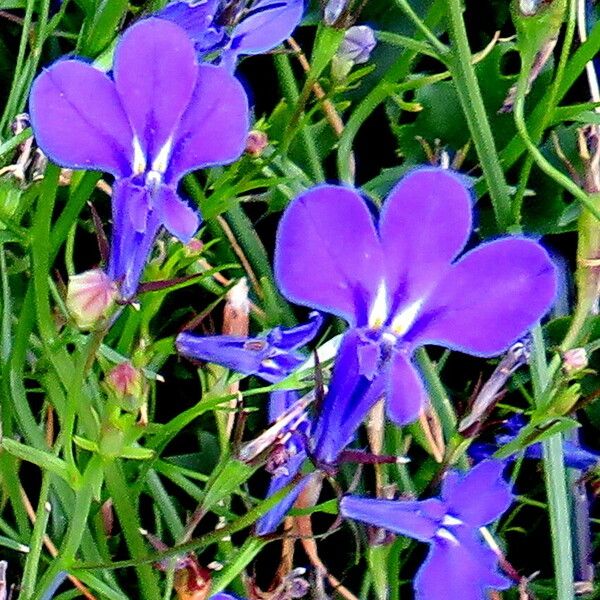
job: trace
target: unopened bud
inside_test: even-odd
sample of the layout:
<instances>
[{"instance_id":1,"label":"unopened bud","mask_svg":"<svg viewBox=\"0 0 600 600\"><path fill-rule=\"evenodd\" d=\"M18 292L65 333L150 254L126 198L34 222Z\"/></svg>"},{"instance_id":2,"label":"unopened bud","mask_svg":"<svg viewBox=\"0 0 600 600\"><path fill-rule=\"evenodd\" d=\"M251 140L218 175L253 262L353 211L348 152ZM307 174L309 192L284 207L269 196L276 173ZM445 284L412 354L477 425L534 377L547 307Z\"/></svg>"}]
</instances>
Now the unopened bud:
<instances>
[{"instance_id":1,"label":"unopened bud","mask_svg":"<svg viewBox=\"0 0 600 600\"><path fill-rule=\"evenodd\" d=\"M585 348L574 348L567 351L563 354L563 365L562 365L564 372L568 375L572 374L585 368L588 364L588 356Z\"/></svg>"},{"instance_id":2,"label":"unopened bud","mask_svg":"<svg viewBox=\"0 0 600 600\"><path fill-rule=\"evenodd\" d=\"M131 362L127 361L116 366L110 371L106 377L105 382L108 388L113 394L123 408L127 410L136 410L143 404L144 394L144 379L142 371L134 366Z\"/></svg>"},{"instance_id":3,"label":"unopened bud","mask_svg":"<svg viewBox=\"0 0 600 600\"><path fill-rule=\"evenodd\" d=\"M340 59L350 61L354 64L365 64L369 59L371 54L377 43L373 30L368 26L362 25L350 27L346 32L343 39L335 55Z\"/></svg>"},{"instance_id":4,"label":"unopened bud","mask_svg":"<svg viewBox=\"0 0 600 600\"><path fill-rule=\"evenodd\" d=\"M245 149L246 153L255 158L260 156L265 149L268 145L268 137L266 133L262 131L257 130L253 130L249 132L246 143L246 147Z\"/></svg>"},{"instance_id":5,"label":"unopened bud","mask_svg":"<svg viewBox=\"0 0 600 600\"><path fill-rule=\"evenodd\" d=\"M116 301L118 293L116 284L101 269L94 269L83 273L70 277L67 294L66 305L77 325L82 329L90 329L101 319L107 316Z\"/></svg>"},{"instance_id":6,"label":"unopened bud","mask_svg":"<svg viewBox=\"0 0 600 600\"><path fill-rule=\"evenodd\" d=\"M338 81L344 81L355 64L361 64L366 63L369 59L372 51L376 45L376 40L373 31L369 26L351 26L346 32L344 38L332 60L332 76Z\"/></svg>"},{"instance_id":7,"label":"unopened bud","mask_svg":"<svg viewBox=\"0 0 600 600\"><path fill-rule=\"evenodd\" d=\"M194 257L198 256L202 252L204 245L200 240L194 238L184 245L184 251L187 257Z\"/></svg>"}]
</instances>

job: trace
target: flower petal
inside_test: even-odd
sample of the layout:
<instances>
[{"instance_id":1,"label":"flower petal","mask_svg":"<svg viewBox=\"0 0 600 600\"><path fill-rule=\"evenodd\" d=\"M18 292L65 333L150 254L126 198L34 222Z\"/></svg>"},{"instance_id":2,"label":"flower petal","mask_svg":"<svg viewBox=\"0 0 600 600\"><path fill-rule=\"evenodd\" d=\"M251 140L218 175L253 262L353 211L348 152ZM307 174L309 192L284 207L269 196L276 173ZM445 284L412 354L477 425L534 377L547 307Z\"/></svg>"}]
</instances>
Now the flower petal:
<instances>
[{"instance_id":1,"label":"flower petal","mask_svg":"<svg viewBox=\"0 0 600 600\"><path fill-rule=\"evenodd\" d=\"M138 203L139 195L148 192L144 189L132 184L127 180L117 180L113 186L112 205L113 227L109 260L107 270L109 277L119 284L121 297L126 300L132 298L135 294L144 268L152 249L156 237L160 228L160 222L154 210L149 212L144 232L137 231L133 223L129 212L132 199Z\"/></svg>"},{"instance_id":2,"label":"flower petal","mask_svg":"<svg viewBox=\"0 0 600 600\"><path fill-rule=\"evenodd\" d=\"M460 178L447 170L436 168L423 168L411 172L399 182L389 196L382 210L379 227L384 254L386 281L391 299L392 312L421 299L433 289L450 266L451 262L463 248L471 232L471 196Z\"/></svg>"},{"instance_id":3,"label":"flower petal","mask_svg":"<svg viewBox=\"0 0 600 600\"><path fill-rule=\"evenodd\" d=\"M312 311L309 315L308 322L292 327L287 328L281 327L275 327L267 336L269 343L283 350L292 350L303 346L313 340L323 323L323 318L321 314L316 311Z\"/></svg>"},{"instance_id":4,"label":"flower petal","mask_svg":"<svg viewBox=\"0 0 600 600\"><path fill-rule=\"evenodd\" d=\"M268 353L269 348L264 339L232 336L200 336L185 332L179 334L176 339L176 347L179 353L189 358L215 363L234 371L247 375L255 374L260 370L262 362Z\"/></svg>"},{"instance_id":5,"label":"flower petal","mask_svg":"<svg viewBox=\"0 0 600 600\"><path fill-rule=\"evenodd\" d=\"M256 526L256 534L260 536L266 535L274 532L296 501L310 479L310 474L301 480L285 498L258 520ZM271 497L290 483L299 472L307 456L305 452L299 452L288 460L287 466L288 474L284 475L273 476L270 483L267 494L267 498Z\"/></svg>"},{"instance_id":6,"label":"flower petal","mask_svg":"<svg viewBox=\"0 0 600 600\"><path fill-rule=\"evenodd\" d=\"M450 599L471 600L483 600L488 597L486 592L490 589L502 590L510 587L510 582L497 571L498 558L492 550L474 537L471 532L466 532L455 542L436 538L425 561L417 573L415 581L416 600L446 600Z\"/></svg>"},{"instance_id":7,"label":"flower petal","mask_svg":"<svg viewBox=\"0 0 600 600\"><path fill-rule=\"evenodd\" d=\"M297 390L275 390L269 394L269 407L268 411L269 423L274 423L281 415L298 401L299 397Z\"/></svg>"},{"instance_id":8,"label":"flower petal","mask_svg":"<svg viewBox=\"0 0 600 600\"><path fill-rule=\"evenodd\" d=\"M147 168L163 172L169 155L162 157L163 168L154 168L152 164L172 137L186 108L190 102L197 78L198 72L194 47L184 30L173 23L162 19L151 18L140 21L125 32L115 52L114 67L114 77L117 90L141 149L148 163Z\"/></svg>"},{"instance_id":9,"label":"flower petal","mask_svg":"<svg viewBox=\"0 0 600 600\"><path fill-rule=\"evenodd\" d=\"M117 176L127 176L131 173L132 141L132 132L112 80L104 73L81 61L66 60L54 64L39 75L33 83L29 103L31 122L37 143L52 160L61 166L76 169L95 169L105 171Z\"/></svg>"},{"instance_id":10,"label":"flower petal","mask_svg":"<svg viewBox=\"0 0 600 600\"><path fill-rule=\"evenodd\" d=\"M277 46L288 38L301 21L304 10L304 0L257 0L252 6L247 16L233 29L231 48L239 54L259 54L267 51Z\"/></svg>"},{"instance_id":11,"label":"flower petal","mask_svg":"<svg viewBox=\"0 0 600 600\"><path fill-rule=\"evenodd\" d=\"M415 324L405 337L407 341L420 344L434 344L481 356L493 356L502 352L521 336L547 312L555 297L557 285L555 267L545 250L537 243L527 239L517 238L506 238L480 246L466 255L450 269L423 308Z\"/></svg>"},{"instance_id":12,"label":"flower petal","mask_svg":"<svg viewBox=\"0 0 600 600\"><path fill-rule=\"evenodd\" d=\"M399 425L410 423L417 418L422 407L427 400L427 394L420 376L408 357L399 352L395 352L389 367L389 378L386 407L389 418Z\"/></svg>"},{"instance_id":13,"label":"flower petal","mask_svg":"<svg viewBox=\"0 0 600 600\"><path fill-rule=\"evenodd\" d=\"M183 0L175 0L158 12L153 16L171 21L183 28L194 43L197 52L202 53L213 49L224 39L225 29L214 23L215 16L221 0L206 0L199 2L187 2Z\"/></svg>"},{"instance_id":14,"label":"flower petal","mask_svg":"<svg viewBox=\"0 0 600 600\"><path fill-rule=\"evenodd\" d=\"M237 159L244 150L249 129L249 119L248 100L245 92L239 81L224 69L216 66L203 64L198 69L198 78L188 110L183 115L175 136L171 161L168 172L168 178L174 182L186 173L201 168L214 165L227 164Z\"/></svg>"},{"instance_id":15,"label":"flower petal","mask_svg":"<svg viewBox=\"0 0 600 600\"><path fill-rule=\"evenodd\" d=\"M474 528L478 528L492 522L503 514L509 507L513 500L509 484L503 479L502 475L505 465L502 461L487 460L480 463L467 473L463 475L456 472L449 472L443 482L442 491L442 498L446 505L449 514Z\"/></svg>"},{"instance_id":16,"label":"flower petal","mask_svg":"<svg viewBox=\"0 0 600 600\"><path fill-rule=\"evenodd\" d=\"M374 404L383 396L385 390L386 374L380 374L372 379L360 374L359 355L359 346L364 343L357 331L351 329L345 336L339 349L328 393L326 395L315 422L313 455L316 461L323 465L333 465L341 452L352 440L356 431Z\"/></svg>"},{"instance_id":17,"label":"flower petal","mask_svg":"<svg viewBox=\"0 0 600 600\"><path fill-rule=\"evenodd\" d=\"M287 208L279 224L275 254L275 272L280 288L287 297L297 303L335 314L354 324L367 324L369 311L374 303L383 275L382 253L376 231L368 208L356 191L338 186L320 185L298 196Z\"/></svg>"},{"instance_id":18,"label":"flower petal","mask_svg":"<svg viewBox=\"0 0 600 600\"><path fill-rule=\"evenodd\" d=\"M444 510L443 504L438 499L431 499L423 501L405 501L376 499L353 496L344 496L340 502L340 514L344 517L359 521L383 528L391 532L407 536L425 542L431 541L439 528L439 521L443 518Z\"/></svg>"},{"instance_id":19,"label":"flower petal","mask_svg":"<svg viewBox=\"0 0 600 600\"><path fill-rule=\"evenodd\" d=\"M166 229L184 243L189 242L199 227L199 218L198 213L179 197L174 189L168 186L160 186L158 192L158 196L155 200L155 208L159 214L161 220Z\"/></svg>"}]
</instances>

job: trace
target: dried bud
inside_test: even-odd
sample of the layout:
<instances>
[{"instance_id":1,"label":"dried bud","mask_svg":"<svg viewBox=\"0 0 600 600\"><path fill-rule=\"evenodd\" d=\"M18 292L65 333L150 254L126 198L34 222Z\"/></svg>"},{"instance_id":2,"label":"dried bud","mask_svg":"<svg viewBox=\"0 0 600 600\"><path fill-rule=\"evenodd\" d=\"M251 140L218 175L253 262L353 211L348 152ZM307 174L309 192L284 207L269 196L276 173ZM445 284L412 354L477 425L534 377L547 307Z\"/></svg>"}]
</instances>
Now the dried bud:
<instances>
[{"instance_id":1,"label":"dried bud","mask_svg":"<svg viewBox=\"0 0 600 600\"><path fill-rule=\"evenodd\" d=\"M210 596L211 576L210 571L199 565L195 558L191 558L184 567L176 570L175 575L174 587L179 600L205 600Z\"/></svg>"},{"instance_id":2,"label":"dried bud","mask_svg":"<svg viewBox=\"0 0 600 600\"><path fill-rule=\"evenodd\" d=\"M583 369L588 366L588 356L585 348L574 348L567 351L563 354L563 364L562 366L565 374L570 375Z\"/></svg>"},{"instance_id":3,"label":"dried bud","mask_svg":"<svg viewBox=\"0 0 600 600\"><path fill-rule=\"evenodd\" d=\"M100 269L95 269L70 277L69 282L66 301L67 308L80 329L91 329L101 318L106 317L117 298L118 293L116 284Z\"/></svg>"},{"instance_id":4,"label":"dried bud","mask_svg":"<svg viewBox=\"0 0 600 600\"><path fill-rule=\"evenodd\" d=\"M246 153L255 158L260 156L264 150L268 145L268 136L264 131L253 130L249 132L246 143L246 147L245 149Z\"/></svg>"},{"instance_id":5,"label":"dried bud","mask_svg":"<svg viewBox=\"0 0 600 600\"><path fill-rule=\"evenodd\" d=\"M268 472L275 476L288 476L289 474L288 463L291 456L290 451L286 445L282 444L276 444L268 457L265 468Z\"/></svg>"}]
</instances>

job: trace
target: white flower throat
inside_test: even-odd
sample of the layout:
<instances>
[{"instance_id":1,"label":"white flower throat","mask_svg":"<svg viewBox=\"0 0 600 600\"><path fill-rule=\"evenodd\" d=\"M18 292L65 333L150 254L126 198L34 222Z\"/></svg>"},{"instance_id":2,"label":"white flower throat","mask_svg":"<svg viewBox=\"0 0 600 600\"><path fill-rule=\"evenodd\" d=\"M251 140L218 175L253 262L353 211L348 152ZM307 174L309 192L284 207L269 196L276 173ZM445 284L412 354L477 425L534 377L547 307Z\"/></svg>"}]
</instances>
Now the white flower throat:
<instances>
[{"instance_id":1,"label":"white flower throat","mask_svg":"<svg viewBox=\"0 0 600 600\"><path fill-rule=\"evenodd\" d=\"M388 295L385 281L382 280L379 285L376 297L369 314L369 328L377 330L385 326L385 330L382 334L383 339L391 343L395 343L397 339L405 335L413 325L424 303L425 298L421 298L404 307L398 312L393 315L389 313L390 309L388 305Z\"/></svg>"},{"instance_id":2,"label":"white flower throat","mask_svg":"<svg viewBox=\"0 0 600 600\"><path fill-rule=\"evenodd\" d=\"M167 169L172 148L172 138L169 138L162 147L153 161L150 170L147 170L148 162L138 138L134 135L133 142L133 149L134 153L133 160L133 175L145 175L145 185L152 189L163 183L164 175Z\"/></svg>"}]
</instances>

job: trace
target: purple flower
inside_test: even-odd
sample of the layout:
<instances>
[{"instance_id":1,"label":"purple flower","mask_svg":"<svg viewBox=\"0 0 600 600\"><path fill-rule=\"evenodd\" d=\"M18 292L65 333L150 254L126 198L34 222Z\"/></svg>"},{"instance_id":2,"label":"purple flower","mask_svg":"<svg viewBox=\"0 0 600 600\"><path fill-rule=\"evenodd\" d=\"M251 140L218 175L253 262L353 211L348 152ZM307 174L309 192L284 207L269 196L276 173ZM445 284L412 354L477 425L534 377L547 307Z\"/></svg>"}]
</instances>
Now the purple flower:
<instances>
[{"instance_id":1,"label":"purple flower","mask_svg":"<svg viewBox=\"0 0 600 600\"><path fill-rule=\"evenodd\" d=\"M488 590L501 590L510 587L510 581L498 572L498 556L482 539L478 529L500 517L510 507L512 496L508 486L502 477L503 464L495 461L486 461L478 465L467 474L449 473L443 482L441 497L420 501L385 500L346 496L340 501L340 512L342 516L369 524L431 544L428 556L418 572L414 584L417 600L442 600L451 599L472 600L486 600Z\"/></svg>"},{"instance_id":2,"label":"purple flower","mask_svg":"<svg viewBox=\"0 0 600 600\"><path fill-rule=\"evenodd\" d=\"M272 496L291 483L298 474L307 457L306 442L310 433L310 422L307 417L299 426L295 426L293 431L289 429L285 432L289 437L284 444L277 448L271 456L271 468L272 476L267 493L267 498ZM296 501L308 482L308 477L304 477L290 492L286 497L257 521L255 531L258 536L266 535L275 531L282 520ZM299 399L296 391L275 391L270 394L269 415L270 422L274 422ZM274 459L274 454L279 456Z\"/></svg>"},{"instance_id":3,"label":"purple flower","mask_svg":"<svg viewBox=\"0 0 600 600\"><path fill-rule=\"evenodd\" d=\"M249 126L247 97L240 83L223 69L209 65L198 65L193 45L184 31L170 22L153 18L139 22L124 34L115 51L113 78L81 60L62 60L47 68L34 82L30 99L31 120L38 144L53 161L64 167L105 171L115 176L113 191L113 229L108 275L119 284L122 297L127 299L134 295L146 261L161 226L184 242L190 241L200 222L197 213L178 196L176 187L183 175L200 168L232 162L242 154Z\"/></svg>"},{"instance_id":4,"label":"purple flower","mask_svg":"<svg viewBox=\"0 0 600 600\"><path fill-rule=\"evenodd\" d=\"M333 463L375 401L385 393L389 417L399 425L414 421L426 400L426 390L411 356L420 345L433 344L479 356L492 356L501 353L546 313L556 294L556 273L547 252L534 241L520 237L507 237L483 244L456 260L471 233L471 197L460 176L439 168L421 168L410 173L394 189L383 207L377 228L366 203L354 189L322 184L300 195L287 207L279 226L275 256L275 271L281 290L292 301L336 314L351 325L340 349L329 392L316 427L316 453L319 461Z\"/></svg>"},{"instance_id":5,"label":"purple flower","mask_svg":"<svg viewBox=\"0 0 600 600\"><path fill-rule=\"evenodd\" d=\"M175 0L156 14L160 17L171 20L184 27L196 45L197 50L202 56L220 50L220 63L233 71L239 56L261 54L276 47L288 38L301 21L304 10L304 0L234 0L230 2L215 0Z\"/></svg>"},{"instance_id":6,"label":"purple flower","mask_svg":"<svg viewBox=\"0 0 600 600\"><path fill-rule=\"evenodd\" d=\"M247 375L256 375L271 383L279 382L297 369L307 359L296 350L313 339L322 323L322 317L318 312L311 312L308 323L290 328L276 327L261 337L221 336L200 336L189 333L180 333L175 340L178 352L189 358L213 362Z\"/></svg>"},{"instance_id":7,"label":"purple flower","mask_svg":"<svg viewBox=\"0 0 600 600\"><path fill-rule=\"evenodd\" d=\"M305 358L297 350L314 338L322 324L322 317L318 312L311 312L308 323L290 328L276 327L262 337L214 336L198 336L187 333L178 334L176 341L178 351L189 358L211 361L247 375L254 375L273 383L283 380L305 362ZM285 487L297 476L307 456L305 442L309 434L310 423L307 417L298 427L283 429L286 441L275 448L270 460L272 477L267 494L268 498ZM299 496L307 482L305 477L283 500L258 520L256 527L257 535L265 535L274 531ZM272 424L298 400L298 392L283 390L270 393L269 420Z\"/></svg>"},{"instance_id":8,"label":"purple flower","mask_svg":"<svg viewBox=\"0 0 600 600\"><path fill-rule=\"evenodd\" d=\"M525 419L520 415L514 415L502 427L503 431L495 436L492 443L479 442L472 444L469 450L469 454L474 460L479 461L489 458L498 450L512 442L518 437L519 433L526 425ZM584 448L576 442L567 439L563 441L563 448L565 465L570 468L586 471L600 464L600 454ZM524 448L523 457L527 459L539 460L543 459L542 442L536 442ZM506 458L507 462L515 459L514 454Z\"/></svg>"}]
</instances>

